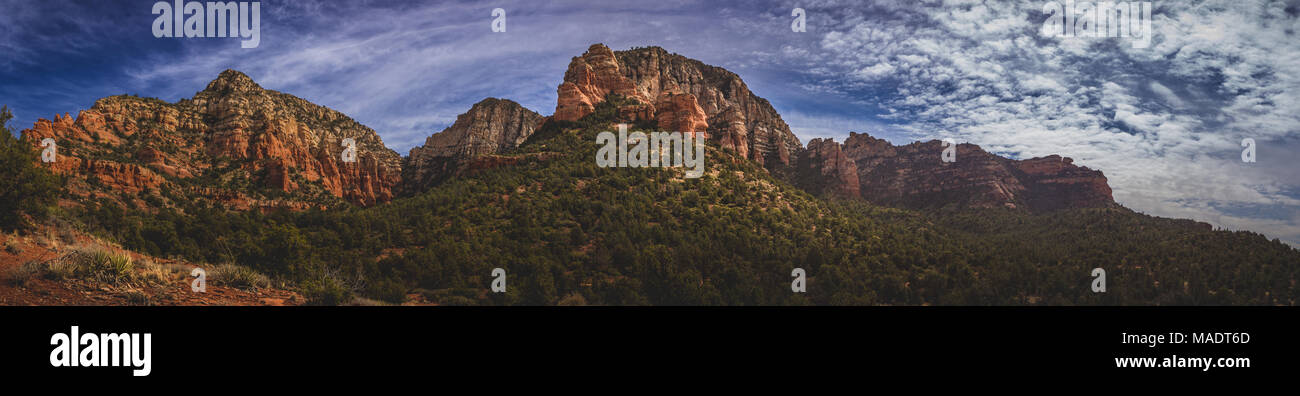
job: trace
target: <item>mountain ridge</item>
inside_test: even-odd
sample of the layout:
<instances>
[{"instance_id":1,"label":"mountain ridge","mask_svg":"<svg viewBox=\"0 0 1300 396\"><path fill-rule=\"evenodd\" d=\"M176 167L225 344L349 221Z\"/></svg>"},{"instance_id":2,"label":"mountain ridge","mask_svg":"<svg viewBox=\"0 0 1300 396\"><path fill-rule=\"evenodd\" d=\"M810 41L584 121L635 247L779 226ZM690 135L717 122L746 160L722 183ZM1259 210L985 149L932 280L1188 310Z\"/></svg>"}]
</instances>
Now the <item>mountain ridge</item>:
<instances>
[{"instance_id":1,"label":"mountain ridge","mask_svg":"<svg viewBox=\"0 0 1300 396\"><path fill-rule=\"evenodd\" d=\"M1069 208L1100 208L1117 206L1104 174L1100 171L1074 165L1071 158L1055 155L1019 160L1003 157L986 151L977 145L966 143L951 146L939 140L918 141L898 146L867 134L851 132L843 144L829 139L814 139L809 142L807 151L817 153L807 159L798 183L810 189L845 197L860 198L877 204L914 209L934 209L954 205L971 208L1024 208L1034 211L1048 211ZM951 148L952 162L944 160L943 154ZM824 179L836 181L828 184Z\"/></svg>"},{"instance_id":2,"label":"mountain ridge","mask_svg":"<svg viewBox=\"0 0 1300 396\"><path fill-rule=\"evenodd\" d=\"M166 187L166 195L210 200L238 209L277 208L301 209L329 204L326 195L364 206L389 201L400 176L400 155L384 146L378 133L341 113L288 94L263 89L244 73L228 69L192 97L171 103L156 99L122 95L98 99L90 109L81 111L75 121L69 116L56 116L54 121L41 119L22 133L23 139L36 144L47 137L57 139L59 158L52 166L55 171L78 179L75 185L88 196L111 197L116 186L133 195ZM357 164L342 162L343 139L353 138L357 145ZM121 201L144 202L134 197L125 197Z\"/></svg>"},{"instance_id":3,"label":"mountain ridge","mask_svg":"<svg viewBox=\"0 0 1300 396\"><path fill-rule=\"evenodd\" d=\"M79 142L66 150L70 162L53 166L59 173L88 175L114 189L136 195L171 184L183 184L194 195L242 209L280 207L299 210L324 205L334 197L363 207L388 202L397 196L415 194L448 178L475 157L503 154L519 146L549 123L573 123L591 114L599 104L614 100L614 121L652 125L666 131L705 132L711 143L756 163L801 188L823 196L866 200L880 205L925 209L949 206L1025 208L1038 211L1077 207L1116 206L1103 173L1075 166L1069 158L1059 156L1020 161L999 157L971 144L957 145L958 157L953 164L939 161L943 148L935 141L898 145L852 131L842 144L829 139L812 139L805 148L769 102L748 90L740 75L654 46L615 51L597 42L572 60L558 89L555 113L546 117L509 99L487 98L478 102L442 131L430 135L404 157L384 146L377 132L336 111L281 92L265 89L244 73L228 68L192 97L173 103L120 96L101 99L76 119L57 115L54 121L42 120L25 132L34 143L48 136ZM343 138L354 138L360 149L356 166L339 161ZM80 158L81 151L117 151L124 144L129 150L102 158ZM139 143L132 137L140 129L160 144ZM476 166L499 166L504 161L479 161ZM213 178L215 184L185 182Z\"/></svg>"},{"instance_id":4,"label":"mountain ridge","mask_svg":"<svg viewBox=\"0 0 1300 396\"><path fill-rule=\"evenodd\" d=\"M899 146L864 134L852 134L843 144L821 138L790 154L790 163L760 162L714 140L705 147L708 159L705 178L685 178L683 168L606 168L595 163L598 134L648 108L620 94L611 93L574 121L546 118L507 100L483 100L425 147L435 167L407 165L402 170L432 169L438 180L386 203L357 207L334 205L328 210L238 210L181 195L171 198L80 182L83 188L125 196L129 203L84 198L63 217L106 241L155 257L179 257L191 263L234 263L299 288L308 303L345 303L356 296L396 303L414 302L444 305L666 305L1197 304L1295 305L1298 250L1254 233L1215 230L1194 221L1154 218L1114 205L1077 208L1062 196L1076 186L1100 182L1105 175L1053 156L1019 161L1002 158L971 145L956 146L957 163L942 162L942 145L935 140ZM305 145L322 130L360 132L341 116L317 110L334 122L324 124L313 110L261 94L253 81L231 73L183 105L142 98L107 97L101 109L47 123L42 130L61 131L72 157L109 165L124 178L140 171L185 188L254 193L281 190L267 185L278 157L244 161L212 160L205 149L220 131L228 142L247 137L248 146L226 145L212 149L274 153L262 135ZM489 273L505 267L512 279L508 293L491 293ZM1087 275L1103 267L1113 288L1107 293L1090 292ZM809 293L790 293L791 267L807 270ZM662 119L631 118L630 131L656 131ZM692 120L700 99L679 108L675 118ZM300 176L288 179L330 197L329 190ZM893 200L897 208L871 203L862 192ZM313 203L288 193L263 198ZM286 135L288 123L316 124ZM1084 202L1106 202L1109 196L1081 196ZM1037 201L1065 203L1059 210ZM685 92L667 97L686 102Z\"/></svg>"}]
</instances>

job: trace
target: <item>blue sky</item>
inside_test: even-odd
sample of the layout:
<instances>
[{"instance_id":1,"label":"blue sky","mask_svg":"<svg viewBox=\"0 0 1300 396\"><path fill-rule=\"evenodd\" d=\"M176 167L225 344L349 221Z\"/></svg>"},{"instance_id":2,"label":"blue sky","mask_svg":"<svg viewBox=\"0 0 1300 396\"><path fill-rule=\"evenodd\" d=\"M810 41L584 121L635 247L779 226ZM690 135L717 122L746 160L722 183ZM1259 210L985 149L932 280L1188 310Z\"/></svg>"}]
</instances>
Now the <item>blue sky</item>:
<instances>
[{"instance_id":1,"label":"blue sky","mask_svg":"<svg viewBox=\"0 0 1300 396\"><path fill-rule=\"evenodd\" d=\"M1300 101L1300 0L1155 1L1151 47L1134 49L1127 38L1066 38L1041 36L1046 1L486 1L464 2L334 1L261 1L261 46L245 50L231 38L159 39L151 34L153 1L0 1L0 102L13 108L19 129L38 119L87 109L97 98L128 92L173 101L192 96L226 68L241 70L267 88L290 93L343 112L378 131L388 146L404 154L484 97L509 98L545 115L553 112L558 85L570 59L597 41L617 50L652 45L737 72L756 94L769 99L803 141L822 136L842 141L849 131L866 132L899 143L949 137L1020 159L1059 153L1107 174L1118 202L1148 214L1196 219L1229 229L1249 229L1296 244L1300 238ZM1242 138L1257 141L1258 162L1240 162ZM491 33L492 8L507 10L507 31ZM807 32L791 32L792 9L807 9Z\"/></svg>"}]
</instances>

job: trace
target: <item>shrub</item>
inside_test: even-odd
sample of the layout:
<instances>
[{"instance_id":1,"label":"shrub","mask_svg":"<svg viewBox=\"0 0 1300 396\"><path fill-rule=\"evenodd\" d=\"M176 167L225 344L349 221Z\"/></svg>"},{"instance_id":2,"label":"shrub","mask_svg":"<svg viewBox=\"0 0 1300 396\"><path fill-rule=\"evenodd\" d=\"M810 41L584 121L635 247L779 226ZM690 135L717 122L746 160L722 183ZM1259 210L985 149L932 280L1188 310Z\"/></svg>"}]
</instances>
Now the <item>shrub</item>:
<instances>
[{"instance_id":1,"label":"shrub","mask_svg":"<svg viewBox=\"0 0 1300 396\"><path fill-rule=\"evenodd\" d=\"M331 306L338 305L351 301L352 297L352 292L342 281L333 276L326 275L303 282L300 288L309 305L327 305Z\"/></svg>"},{"instance_id":2,"label":"shrub","mask_svg":"<svg viewBox=\"0 0 1300 396\"><path fill-rule=\"evenodd\" d=\"M383 301L360 297L356 297L351 301L350 305L355 306L388 306L393 304Z\"/></svg>"},{"instance_id":3,"label":"shrub","mask_svg":"<svg viewBox=\"0 0 1300 396\"><path fill-rule=\"evenodd\" d=\"M41 264L39 269L47 279L56 280L71 278L89 279L109 283L117 283L136 279L134 260L124 254L118 254L105 250L97 250L89 251L77 250Z\"/></svg>"},{"instance_id":4,"label":"shrub","mask_svg":"<svg viewBox=\"0 0 1300 396\"><path fill-rule=\"evenodd\" d=\"M61 280L76 277L79 273L83 272L81 260L75 256L77 253L65 255L41 264L40 271L46 279L55 280Z\"/></svg>"},{"instance_id":5,"label":"shrub","mask_svg":"<svg viewBox=\"0 0 1300 396\"><path fill-rule=\"evenodd\" d=\"M381 280L373 284L367 288L364 294L383 301L391 303L399 304L406 301L406 288L396 281Z\"/></svg>"},{"instance_id":6,"label":"shrub","mask_svg":"<svg viewBox=\"0 0 1300 396\"><path fill-rule=\"evenodd\" d=\"M61 241L65 244L70 245L75 245L77 242L77 234L74 228L70 225L65 224L59 228L59 232L58 236Z\"/></svg>"},{"instance_id":7,"label":"shrub","mask_svg":"<svg viewBox=\"0 0 1300 396\"><path fill-rule=\"evenodd\" d=\"M208 280L214 284L233 287L246 290L270 287L271 281L267 276L257 272L247 267L233 264L223 264L215 267L207 272Z\"/></svg>"},{"instance_id":8,"label":"shrub","mask_svg":"<svg viewBox=\"0 0 1300 396\"><path fill-rule=\"evenodd\" d=\"M129 281L135 278L134 270L135 266L134 261L127 255L114 253L107 250L97 250L81 254L82 264L80 268L83 276L109 283L118 283L124 281Z\"/></svg>"},{"instance_id":9,"label":"shrub","mask_svg":"<svg viewBox=\"0 0 1300 396\"><path fill-rule=\"evenodd\" d=\"M138 263L141 270L137 274L140 279L149 282L163 284L168 283L172 278L173 271L169 268L146 259Z\"/></svg>"},{"instance_id":10,"label":"shrub","mask_svg":"<svg viewBox=\"0 0 1300 396\"><path fill-rule=\"evenodd\" d=\"M11 254L17 254L22 253L22 250L16 238L17 237L9 237L4 244L4 250Z\"/></svg>"},{"instance_id":11,"label":"shrub","mask_svg":"<svg viewBox=\"0 0 1300 396\"><path fill-rule=\"evenodd\" d=\"M127 303L131 305L152 305L152 300L150 296L140 291L136 290L132 290L122 294Z\"/></svg>"},{"instance_id":12,"label":"shrub","mask_svg":"<svg viewBox=\"0 0 1300 396\"><path fill-rule=\"evenodd\" d=\"M62 188L63 180L39 164L40 159L37 148L33 143L20 140L14 137L7 123L13 117L7 106L0 106L0 180L4 180L5 186L0 192L0 228L11 229L26 229L31 227L28 217L40 220L48 216L49 210L54 204Z\"/></svg>"},{"instance_id":13,"label":"shrub","mask_svg":"<svg viewBox=\"0 0 1300 396\"><path fill-rule=\"evenodd\" d=\"M559 306L585 306L589 304L581 294L575 292L568 295L560 300L557 304Z\"/></svg>"},{"instance_id":14,"label":"shrub","mask_svg":"<svg viewBox=\"0 0 1300 396\"><path fill-rule=\"evenodd\" d=\"M475 306L479 305L477 301L473 299L462 296L448 296L438 301L439 305L448 306Z\"/></svg>"},{"instance_id":15,"label":"shrub","mask_svg":"<svg viewBox=\"0 0 1300 396\"><path fill-rule=\"evenodd\" d=\"M15 287L25 287L30 280L32 278L38 275L42 269L42 263L35 261L29 261L20 266L17 267L10 271L8 282Z\"/></svg>"},{"instance_id":16,"label":"shrub","mask_svg":"<svg viewBox=\"0 0 1300 396\"><path fill-rule=\"evenodd\" d=\"M171 272L168 268L148 260L143 261L138 265L129 255L116 253L106 250L76 250L45 262L31 261L13 272L27 278L39 275L49 280L84 279L113 284L136 282L153 283L167 283L172 279ZM25 285L26 279L14 280Z\"/></svg>"}]
</instances>

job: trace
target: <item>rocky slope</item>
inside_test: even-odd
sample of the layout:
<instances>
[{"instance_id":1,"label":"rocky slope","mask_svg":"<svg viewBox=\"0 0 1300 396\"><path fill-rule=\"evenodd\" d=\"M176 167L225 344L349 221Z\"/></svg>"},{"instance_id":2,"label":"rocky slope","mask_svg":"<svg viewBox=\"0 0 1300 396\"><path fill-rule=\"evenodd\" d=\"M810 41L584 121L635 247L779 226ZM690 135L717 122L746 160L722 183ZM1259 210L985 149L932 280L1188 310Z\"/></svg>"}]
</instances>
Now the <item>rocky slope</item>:
<instances>
[{"instance_id":1,"label":"rocky slope","mask_svg":"<svg viewBox=\"0 0 1300 396\"><path fill-rule=\"evenodd\" d=\"M116 96L98 100L91 109L80 112L75 121L69 116L56 116L54 121L41 119L30 129L23 131L23 138L37 146L44 138L53 138L58 144L58 160L48 166L73 178L73 190L84 195L134 202L153 195L157 199L207 199L238 209L279 207L300 208L329 204L340 199L363 206L389 201L400 179L400 155L386 148L377 133L343 114L290 95L264 89L243 73L228 69L192 98L173 103L131 96ZM343 162L343 139L356 140L356 162Z\"/></svg>"},{"instance_id":2,"label":"rocky slope","mask_svg":"<svg viewBox=\"0 0 1300 396\"><path fill-rule=\"evenodd\" d=\"M423 146L412 148L403 165L403 189L412 192L422 191L453 170L461 161L487 155L499 154L519 146L540 127L545 118L513 101L494 98L488 98L473 105L469 111L457 117L456 122L442 131L427 138Z\"/></svg>"},{"instance_id":3,"label":"rocky slope","mask_svg":"<svg viewBox=\"0 0 1300 396\"><path fill-rule=\"evenodd\" d=\"M594 111L594 105L603 101L610 93L634 99L640 104L624 106L619 113L633 119L654 119L664 131L694 132L707 131L710 139L723 147L766 166L789 165L793 156L802 148L800 142L770 104L750 91L740 77L730 71L665 51L657 46L616 52L601 44L594 44L581 56L573 58L558 91L558 99L554 119L568 121L576 120Z\"/></svg>"},{"instance_id":4,"label":"rocky slope","mask_svg":"<svg viewBox=\"0 0 1300 396\"><path fill-rule=\"evenodd\" d=\"M1068 208L1116 207L1103 172L1073 165L1072 159L1054 155L1024 160L1007 159L985 151L975 144L959 144L956 149L956 161L949 163L942 162L943 143L936 140L897 146L865 134L852 133L842 145L828 140L814 139L803 156L799 184L812 192L859 197L878 204L919 209L950 207L981 208L1004 207L1044 211Z\"/></svg>"}]
</instances>

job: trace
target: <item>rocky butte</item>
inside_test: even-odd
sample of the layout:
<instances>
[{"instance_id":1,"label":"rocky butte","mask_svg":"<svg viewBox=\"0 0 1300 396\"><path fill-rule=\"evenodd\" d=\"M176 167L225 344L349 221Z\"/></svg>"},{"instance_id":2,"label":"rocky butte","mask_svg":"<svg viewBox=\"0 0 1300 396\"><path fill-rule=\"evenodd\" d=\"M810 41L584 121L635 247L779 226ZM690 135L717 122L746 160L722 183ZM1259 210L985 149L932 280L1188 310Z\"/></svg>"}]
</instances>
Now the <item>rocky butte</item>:
<instances>
[{"instance_id":1,"label":"rocky butte","mask_svg":"<svg viewBox=\"0 0 1300 396\"><path fill-rule=\"evenodd\" d=\"M1074 165L1072 159L1055 155L1024 160L1012 160L985 151L975 144L958 144L956 162L942 162L941 155L946 146L938 140L895 146L884 140L852 132L843 144L816 139L809 143L804 166L805 184L820 182L820 190L842 196L856 196L882 205L920 209L951 207L984 208L1002 207L1046 211L1066 208L1105 207L1116 206L1106 179L1102 172Z\"/></svg>"},{"instance_id":2,"label":"rocky butte","mask_svg":"<svg viewBox=\"0 0 1300 396\"><path fill-rule=\"evenodd\" d=\"M57 115L53 121L42 119L21 134L35 146L44 138L54 138L58 144L58 160L51 165L56 172L71 176L71 188L82 195L103 197L135 202L151 194L170 198L207 199L238 209L286 207L302 208L326 204L336 198L362 206L389 201L400 179L400 155L386 148L377 133L343 114L287 94L264 89L243 73L228 69L193 97L172 104L157 99L128 96L104 97L75 118ZM357 145L357 162L342 163L342 140L352 137Z\"/></svg>"},{"instance_id":3,"label":"rocky butte","mask_svg":"<svg viewBox=\"0 0 1300 396\"><path fill-rule=\"evenodd\" d=\"M573 121L593 112L595 104L606 100L607 95L614 94L633 99L639 103L620 107L620 113L634 120L655 120L661 130L672 132L706 132L710 140L722 147L766 166L789 165L794 154L801 148L801 144L769 102L752 93L740 78L732 72L672 53L658 47L648 47L616 52L601 44L594 44L581 56L573 58L557 91L558 97L554 118L558 120Z\"/></svg>"},{"instance_id":4,"label":"rocky butte","mask_svg":"<svg viewBox=\"0 0 1300 396\"><path fill-rule=\"evenodd\" d=\"M450 175L462 162L485 156L502 154L522 144L540 128L545 118L513 101L494 98L487 98L473 105L469 111L458 116L456 121L449 127L428 137L422 146L412 148L403 165L404 190L412 193L421 191Z\"/></svg>"}]
</instances>

